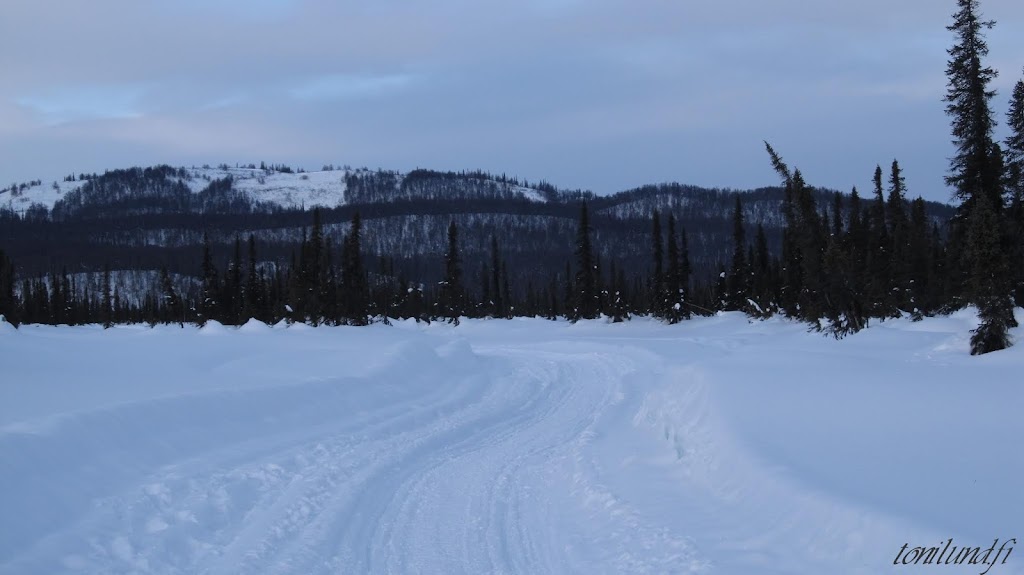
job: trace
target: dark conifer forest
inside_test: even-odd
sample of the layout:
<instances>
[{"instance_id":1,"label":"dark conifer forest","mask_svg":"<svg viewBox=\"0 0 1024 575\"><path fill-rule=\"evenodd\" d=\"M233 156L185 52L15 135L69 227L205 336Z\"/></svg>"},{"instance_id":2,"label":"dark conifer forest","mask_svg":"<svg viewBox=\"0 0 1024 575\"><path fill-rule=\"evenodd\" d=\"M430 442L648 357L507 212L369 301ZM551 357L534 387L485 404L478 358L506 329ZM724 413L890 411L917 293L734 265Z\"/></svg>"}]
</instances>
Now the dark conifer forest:
<instances>
[{"instance_id":1,"label":"dark conifer forest","mask_svg":"<svg viewBox=\"0 0 1024 575\"><path fill-rule=\"evenodd\" d=\"M68 176L63 181L80 183L52 205L0 210L0 312L9 323L80 324L243 324L249 320L303 322L315 325L361 325L398 319L458 322L460 317L586 319L604 316L615 322L648 315L672 324L723 310L740 311L755 319L781 315L838 338L903 314L917 319L975 305L982 323L972 335L972 353L985 353L1009 346L1014 307L1024 305L1024 80L1017 81L1006 116L1006 139L998 142L990 83L998 72L985 66L987 28L976 0L960 0L949 30L955 40L948 53L946 101L955 151L946 182L955 193L955 207L914 197L913 178L891 157L864 169L874 182L871 190L836 191L816 187L767 142L764 166L776 173L779 186L741 192L662 183L606 196L482 172L334 170L340 192L336 207L291 208L252 199L231 176L211 178L202 170L156 166ZM264 177L280 174L303 177L301 169L265 164L237 168ZM39 181L3 190L0 200L30 194Z\"/></svg>"}]
</instances>

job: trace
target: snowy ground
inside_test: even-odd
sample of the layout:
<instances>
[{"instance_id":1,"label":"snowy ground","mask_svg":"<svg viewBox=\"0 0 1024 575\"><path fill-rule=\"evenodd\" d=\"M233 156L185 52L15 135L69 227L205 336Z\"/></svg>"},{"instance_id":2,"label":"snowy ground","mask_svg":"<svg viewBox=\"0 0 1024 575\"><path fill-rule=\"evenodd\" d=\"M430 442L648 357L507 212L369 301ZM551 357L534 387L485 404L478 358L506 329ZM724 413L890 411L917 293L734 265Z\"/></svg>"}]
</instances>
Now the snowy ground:
<instances>
[{"instance_id":1,"label":"snowy ground","mask_svg":"<svg viewBox=\"0 0 1024 575\"><path fill-rule=\"evenodd\" d=\"M642 320L620 325L554 323L537 320L463 322L462 326L405 324L364 328L140 328L0 328L0 574L86 573L729 573L982 573L984 566L892 566L901 546L980 545L1016 537L1020 549L988 573L1024 573L1024 383L1024 346L979 358L967 355L969 313L921 322L891 321L837 343L783 321L753 322L732 314L670 326Z\"/></svg>"}]
</instances>

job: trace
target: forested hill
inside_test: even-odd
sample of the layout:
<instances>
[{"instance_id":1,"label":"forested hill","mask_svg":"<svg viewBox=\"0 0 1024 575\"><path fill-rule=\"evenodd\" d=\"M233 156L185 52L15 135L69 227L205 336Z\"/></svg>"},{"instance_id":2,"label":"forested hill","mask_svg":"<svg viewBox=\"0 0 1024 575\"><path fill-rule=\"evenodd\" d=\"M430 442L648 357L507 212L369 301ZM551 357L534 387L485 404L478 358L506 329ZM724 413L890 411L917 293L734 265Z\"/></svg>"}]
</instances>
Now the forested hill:
<instances>
[{"instance_id":1,"label":"forested hill","mask_svg":"<svg viewBox=\"0 0 1024 575\"><path fill-rule=\"evenodd\" d=\"M575 265L576 236L582 201L588 203L596 261L605 274L616 272L639 281L651 272L652 212L674 216L679 233L685 232L695 291L707 295L720 271L729 267L733 252L733 213L737 197L741 199L747 238L753 243L758 225L763 226L769 251L776 254L781 243L783 189L771 187L745 191L710 189L678 184L651 185L606 196L482 172L388 171L326 167L318 172L305 172L285 166L176 168L162 166L66 176L60 181L36 181L0 190L0 247L13 263L19 288L27 278L84 276L75 289L98 288L98 275L107 265L114 273L114 287L125 300L138 302L154 289L158 270L165 268L184 293L197 290L204 236L208 238L213 264L224 270L236 255L236 242L249 243L262 270L290 269L309 233L317 210L328 255L338 261L354 213L362 216L361 251L371 280L408 281L425 285L428 293L443 277L449 223L457 224L464 282L470 292L493 259L492 239L499 244L512 298L551 297L569 264ZM954 211L949 205L930 202L925 205L929 221L943 227ZM836 191L813 189L816 202L825 218L833 218ZM869 192L861 203L865 209L872 204ZM849 196L840 195L841 204L849 205Z\"/></svg>"}]
</instances>

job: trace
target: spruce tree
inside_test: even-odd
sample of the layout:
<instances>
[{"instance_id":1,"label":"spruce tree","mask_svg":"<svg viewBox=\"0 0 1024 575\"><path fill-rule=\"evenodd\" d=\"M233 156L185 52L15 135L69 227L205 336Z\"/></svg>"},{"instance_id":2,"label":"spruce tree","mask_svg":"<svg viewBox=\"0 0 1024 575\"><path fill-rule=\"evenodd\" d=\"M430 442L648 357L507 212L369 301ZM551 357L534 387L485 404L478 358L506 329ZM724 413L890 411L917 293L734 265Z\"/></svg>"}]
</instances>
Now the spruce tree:
<instances>
[{"instance_id":1,"label":"spruce tree","mask_svg":"<svg viewBox=\"0 0 1024 575\"><path fill-rule=\"evenodd\" d=\"M889 195L885 205L886 217L888 224L888 228L895 235L897 228L905 228L907 221L907 217L905 208L906 196L906 187L905 178L899 165L897 160L893 160L890 173L889 182Z\"/></svg>"},{"instance_id":2,"label":"spruce tree","mask_svg":"<svg viewBox=\"0 0 1024 575\"><path fill-rule=\"evenodd\" d=\"M289 324L298 321L305 321L303 310L304 293L303 278L294 249L290 255L290 264L284 270L284 277L282 278L280 269L276 270L275 279L277 283L275 292L281 304L279 312L283 314ZM307 238L305 229L303 229L299 253L306 251Z\"/></svg>"},{"instance_id":3,"label":"spruce tree","mask_svg":"<svg viewBox=\"0 0 1024 575\"><path fill-rule=\"evenodd\" d=\"M497 237L492 234L491 241L491 275L490 290L493 304L492 308L494 317L506 317L505 302L502 296L502 287L500 279L500 269L502 266Z\"/></svg>"},{"instance_id":4,"label":"spruce tree","mask_svg":"<svg viewBox=\"0 0 1024 575\"><path fill-rule=\"evenodd\" d=\"M662 318L666 317L666 302L664 280L664 261L660 213L656 208L652 213L652 247L653 269L650 279L650 303L651 314L657 317Z\"/></svg>"},{"instance_id":5,"label":"spruce tree","mask_svg":"<svg viewBox=\"0 0 1024 575\"><path fill-rule=\"evenodd\" d=\"M918 197L911 204L911 214L909 227L908 252L907 256L909 284L909 308L915 320L921 319L923 315L931 313L932 309L928 298L930 277L929 271L930 267L931 251L928 220L924 198Z\"/></svg>"},{"instance_id":6,"label":"spruce tree","mask_svg":"<svg viewBox=\"0 0 1024 575\"><path fill-rule=\"evenodd\" d=\"M852 296L862 318L867 322L865 299L870 279L868 275L868 266L870 246L869 237L869 226L858 190L855 186L851 192L846 240L846 248L848 253L851 277L850 277Z\"/></svg>"},{"instance_id":7,"label":"spruce tree","mask_svg":"<svg viewBox=\"0 0 1024 575\"><path fill-rule=\"evenodd\" d=\"M780 177L784 185L784 196L782 206L783 220L781 265L779 283L779 307L789 317L799 317L799 295L803 288L802 273L803 265L798 235L799 219L796 206L793 174L769 143L765 142L766 149L770 157L773 168Z\"/></svg>"},{"instance_id":8,"label":"spruce tree","mask_svg":"<svg viewBox=\"0 0 1024 575\"><path fill-rule=\"evenodd\" d=\"M820 328L820 320L827 306L824 282L824 268L823 259L825 248L823 222L817 210L812 188L806 184L799 169L790 170L770 145L766 142L766 147L774 168L785 184L783 211L785 226L783 232L783 255L780 303L787 315L801 319Z\"/></svg>"},{"instance_id":9,"label":"spruce tree","mask_svg":"<svg viewBox=\"0 0 1024 575\"><path fill-rule=\"evenodd\" d=\"M966 288L967 299L978 307L981 324L973 333L971 354L982 354L1003 349L1011 344L1007 329L1015 325L1010 292L1012 282L1004 248L1003 177L1001 152L993 139L995 123L989 104L995 92L988 87L997 74L995 70L983 65L983 59L989 54L983 31L994 26L994 22L982 20L978 0L958 0L958 9L948 30L954 33L957 42L948 50L946 112L951 118L951 130L956 151L951 161L950 172L946 179L960 201L954 228L954 238L965 243L962 255L968 276Z\"/></svg>"},{"instance_id":10,"label":"spruce tree","mask_svg":"<svg viewBox=\"0 0 1024 575\"><path fill-rule=\"evenodd\" d=\"M564 316L567 320L574 321L579 319L576 303L575 288L571 269L571 265L567 260L565 267L563 289L563 302L565 310Z\"/></svg>"},{"instance_id":11,"label":"spruce tree","mask_svg":"<svg viewBox=\"0 0 1024 575\"><path fill-rule=\"evenodd\" d=\"M162 267L160 271L161 295L162 303L160 307L162 311L161 316L164 324L178 322L180 327L184 327L184 307L181 300L175 290L170 276L166 267Z\"/></svg>"},{"instance_id":12,"label":"spruce tree","mask_svg":"<svg viewBox=\"0 0 1024 575\"><path fill-rule=\"evenodd\" d=\"M666 318L670 324L678 323L682 318L683 300L681 258L676 232L676 221L674 216L670 211L667 223L667 251L668 267L666 277L666 292L668 296L666 303ZM620 272L623 276L619 289L625 291L625 279L623 271L620 266Z\"/></svg>"},{"instance_id":13,"label":"spruce tree","mask_svg":"<svg viewBox=\"0 0 1024 575\"><path fill-rule=\"evenodd\" d=\"M228 268L223 300L225 312L224 317L226 325L240 325L240 317L242 313L242 255L240 238L236 235L234 243L233 256Z\"/></svg>"},{"instance_id":14,"label":"spruce tree","mask_svg":"<svg viewBox=\"0 0 1024 575\"><path fill-rule=\"evenodd\" d=\"M201 288L198 315L198 322L200 326L205 325L206 321L219 319L219 313L221 309L219 298L221 291L218 273L213 261L211 245L208 235L204 232L201 269ZM165 299L169 295L164 293Z\"/></svg>"},{"instance_id":15,"label":"spruce tree","mask_svg":"<svg viewBox=\"0 0 1024 575\"><path fill-rule=\"evenodd\" d=\"M53 325L59 325L65 322L65 312L66 308L65 301L65 295L62 286L62 276L58 276L55 271L51 271L49 285L50 284L48 309L50 313L49 322Z\"/></svg>"},{"instance_id":16,"label":"spruce tree","mask_svg":"<svg viewBox=\"0 0 1024 575\"><path fill-rule=\"evenodd\" d=\"M114 314L111 283L111 272L109 263L105 263L103 272L101 302L101 319L104 329L108 329L114 325Z\"/></svg>"},{"instance_id":17,"label":"spruce tree","mask_svg":"<svg viewBox=\"0 0 1024 575\"><path fill-rule=\"evenodd\" d=\"M793 189L799 211L797 233L802 267L801 280L803 288L800 292L799 305L802 319L816 325L823 314L826 306L824 287L824 277L823 256L825 248L825 234L811 187L806 184L799 169L793 169Z\"/></svg>"},{"instance_id":18,"label":"spruce tree","mask_svg":"<svg viewBox=\"0 0 1024 575\"><path fill-rule=\"evenodd\" d=\"M728 310L746 310L747 306L749 273L746 258L746 249L745 228L743 215L742 202L738 193L735 199L733 215L733 250L732 265L728 280L728 294L726 298L726 305Z\"/></svg>"},{"instance_id":19,"label":"spruce tree","mask_svg":"<svg viewBox=\"0 0 1024 575\"><path fill-rule=\"evenodd\" d=\"M506 263L502 260L501 267L501 278L502 282L501 289L501 300L502 298L504 308L502 317L506 319L511 319L515 313L516 307L514 300L511 293L510 283L508 271Z\"/></svg>"},{"instance_id":20,"label":"spruce tree","mask_svg":"<svg viewBox=\"0 0 1024 575\"><path fill-rule=\"evenodd\" d=\"M1010 245L1009 254L1015 264L1011 266L1013 274L1014 298L1017 306L1024 306L1024 79L1017 82L1014 88L1007 117L1007 126L1010 132L1005 141L1004 152L1004 164L1006 172L1006 188L1009 206Z\"/></svg>"},{"instance_id":21,"label":"spruce tree","mask_svg":"<svg viewBox=\"0 0 1024 575\"><path fill-rule=\"evenodd\" d=\"M824 257L826 302L826 314L829 320L829 331L837 338L862 329L864 322L863 313L856 288L857 274L853 265L853 256L848 233L844 230L843 203L842 194L836 192L833 197L833 203L831 223L832 227L827 239Z\"/></svg>"},{"instance_id":22,"label":"spruce tree","mask_svg":"<svg viewBox=\"0 0 1024 575\"><path fill-rule=\"evenodd\" d=\"M829 322L828 331L837 338L857 329L856 314L852 313L851 306L852 301L849 288L849 269L847 255L844 249L841 234L830 233L828 238L823 260L825 278L823 284L826 305L824 311Z\"/></svg>"},{"instance_id":23,"label":"spruce tree","mask_svg":"<svg viewBox=\"0 0 1024 575\"><path fill-rule=\"evenodd\" d=\"M1024 194L1024 78L1016 83L1011 96L1010 105L1007 115L1007 125L1009 132L1004 144L1004 163L1007 179L1007 190L1011 204Z\"/></svg>"},{"instance_id":24,"label":"spruce tree","mask_svg":"<svg viewBox=\"0 0 1024 575\"><path fill-rule=\"evenodd\" d=\"M476 311L476 317L494 317L494 300L491 291L491 274L486 261L481 261L481 265L479 274L480 296Z\"/></svg>"},{"instance_id":25,"label":"spruce tree","mask_svg":"<svg viewBox=\"0 0 1024 575\"><path fill-rule=\"evenodd\" d=\"M620 323L629 318L625 284L625 276L620 264L617 268L613 260L611 267L610 274L611 281L610 282L610 315L613 323Z\"/></svg>"},{"instance_id":26,"label":"spruce tree","mask_svg":"<svg viewBox=\"0 0 1024 575\"><path fill-rule=\"evenodd\" d=\"M368 313L369 293L368 281L361 254L361 242L362 226L360 213L356 212L353 217L349 231L344 240L342 257L341 304L345 321L351 325L365 325L369 323Z\"/></svg>"},{"instance_id":27,"label":"spruce tree","mask_svg":"<svg viewBox=\"0 0 1024 575\"><path fill-rule=\"evenodd\" d=\"M592 319L598 316L600 309L600 297L597 274L597 263L591 241L591 231L587 203L583 202L581 208L577 237L575 253L577 260L577 270L574 284L575 290L575 319Z\"/></svg>"},{"instance_id":28,"label":"spruce tree","mask_svg":"<svg viewBox=\"0 0 1024 575\"><path fill-rule=\"evenodd\" d=\"M937 224L933 222L929 242L929 263L927 288L926 309L941 311L948 310L951 302L949 295L951 291L951 275L948 270L948 245L944 240Z\"/></svg>"},{"instance_id":29,"label":"spruce tree","mask_svg":"<svg viewBox=\"0 0 1024 575\"><path fill-rule=\"evenodd\" d=\"M867 299L871 317L885 318L896 317L897 312L893 297L891 241L887 222L883 183L883 172L881 166L876 166L873 179L874 189L874 201L870 208L869 248L868 256L869 260L868 269Z\"/></svg>"},{"instance_id":30,"label":"spruce tree","mask_svg":"<svg viewBox=\"0 0 1024 575\"><path fill-rule=\"evenodd\" d=\"M910 298L910 285L908 254L909 250L909 224L905 208L905 200L906 188L905 179L897 161L893 159L889 181L889 195L885 207L886 217L889 233L890 247L888 251L890 266L893 305L898 309L905 309L909 306Z\"/></svg>"},{"instance_id":31,"label":"spruce tree","mask_svg":"<svg viewBox=\"0 0 1024 575\"><path fill-rule=\"evenodd\" d=\"M304 314L315 326L323 322L325 318L325 298L334 296L327 293L325 256L326 254L322 223L321 211L317 207L313 212L313 223L309 239L305 245L305 249L300 252L301 289L303 294L304 308Z\"/></svg>"},{"instance_id":32,"label":"spruce tree","mask_svg":"<svg viewBox=\"0 0 1024 575\"><path fill-rule=\"evenodd\" d=\"M246 321L253 318L262 321L268 321L265 312L265 295L263 286L264 282L257 265L256 241L254 235L250 234L248 238L248 260L244 298L243 312L241 320Z\"/></svg>"},{"instance_id":33,"label":"spruce tree","mask_svg":"<svg viewBox=\"0 0 1024 575\"><path fill-rule=\"evenodd\" d=\"M114 323L135 323L126 316L120 295L119 288L115 286L114 289L112 299L112 304Z\"/></svg>"},{"instance_id":34,"label":"spruce tree","mask_svg":"<svg viewBox=\"0 0 1024 575\"><path fill-rule=\"evenodd\" d=\"M980 326L971 333L971 354L977 355L1005 349L1012 344L1007 330L1016 325L1010 300L1010 276L1002 250L999 235L992 230L999 230L999 220L996 212L991 205L991 198L987 193L977 196L968 223L967 252L975 262L970 278L969 292L979 311ZM992 262L995 267L981 268L977 261Z\"/></svg>"},{"instance_id":35,"label":"spruce tree","mask_svg":"<svg viewBox=\"0 0 1024 575\"><path fill-rule=\"evenodd\" d=\"M982 20L978 0L957 0L958 10L953 16L954 22L946 28L956 36L956 43L947 51L950 57L946 71L947 78L946 111L951 118L952 137L957 152L951 160L950 171L945 182L953 188L956 196L961 202L957 218L965 222L979 194L988 194L993 210L1001 204L999 180L1003 174L993 173L993 137L995 122L989 103L995 93L988 85L999 75L994 69L983 65L983 60L989 53L984 31L993 27L996 22Z\"/></svg>"},{"instance_id":36,"label":"spruce tree","mask_svg":"<svg viewBox=\"0 0 1024 575\"><path fill-rule=\"evenodd\" d=\"M453 219L449 225L447 235L448 245L444 260L445 264L445 270L444 279L441 285L440 304L441 304L440 315L450 323L458 325L460 316L464 313L462 302L463 298L462 275L458 241L458 227Z\"/></svg>"},{"instance_id":37,"label":"spruce tree","mask_svg":"<svg viewBox=\"0 0 1024 575\"><path fill-rule=\"evenodd\" d=\"M690 279L692 274L692 267L689 254L688 239L685 227L680 232L680 293L679 300L682 304L681 315L682 320L691 318L691 305L690 301L691 293Z\"/></svg>"},{"instance_id":38,"label":"spruce tree","mask_svg":"<svg viewBox=\"0 0 1024 575\"><path fill-rule=\"evenodd\" d=\"M552 275L550 281L548 288L548 310L547 319L552 320L556 320L560 314L559 305L557 294L558 288L557 275Z\"/></svg>"},{"instance_id":39,"label":"spruce tree","mask_svg":"<svg viewBox=\"0 0 1024 575\"><path fill-rule=\"evenodd\" d=\"M0 249L0 316L3 316L7 322L15 326L18 326L18 303L15 296L15 276L14 267L11 261L6 255L2 249Z\"/></svg>"},{"instance_id":40,"label":"spruce tree","mask_svg":"<svg viewBox=\"0 0 1024 575\"><path fill-rule=\"evenodd\" d=\"M722 311L728 309L728 286L727 273L724 267L721 267L715 283L713 295L713 308L717 311Z\"/></svg>"},{"instance_id":41,"label":"spruce tree","mask_svg":"<svg viewBox=\"0 0 1024 575\"><path fill-rule=\"evenodd\" d=\"M757 304L757 313L762 317L768 317L774 313L774 299L771 262L771 258L767 241L766 233L762 224L758 223L752 252L753 256L750 261L752 271L751 278L751 297Z\"/></svg>"},{"instance_id":42,"label":"spruce tree","mask_svg":"<svg viewBox=\"0 0 1024 575\"><path fill-rule=\"evenodd\" d=\"M325 241L322 278L320 285L320 299L325 324L338 326L341 322L341 311L339 297L339 289L338 270L334 263L334 248L330 242Z\"/></svg>"}]
</instances>

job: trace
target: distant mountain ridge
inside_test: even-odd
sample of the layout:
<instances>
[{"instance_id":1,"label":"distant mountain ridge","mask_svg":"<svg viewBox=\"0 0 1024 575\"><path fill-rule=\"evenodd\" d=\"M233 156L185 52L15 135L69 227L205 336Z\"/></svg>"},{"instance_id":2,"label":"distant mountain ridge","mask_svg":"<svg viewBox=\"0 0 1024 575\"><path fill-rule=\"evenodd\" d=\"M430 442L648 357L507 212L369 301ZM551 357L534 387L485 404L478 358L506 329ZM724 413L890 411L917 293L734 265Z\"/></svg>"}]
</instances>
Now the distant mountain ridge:
<instances>
[{"instance_id":1,"label":"distant mountain ridge","mask_svg":"<svg viewBox=\"0 0 1024 575\"><path fill-rule=\"evenodd\" d=\"M274 168L234 167L229 166L190 168L161 166L112 170L100 175L81 174L51 181L36 180L0 189L0 208L24 212L35 206L52 210L59 204L78 203L83 188L88 192L104 188L106 198L93 195L94 201L114 200L119 191L155 195L167 192L156 187L179 184L194 193L201 193L215 181L231 179L233 190L247 196L252 203L288 209L334 208L349 203L433 199L515 199L542 202L573 197L594 196L583 192L563 192L544 182L533 184L480 172L441 172L419 169L404 173L394 171L342 168L308 172L283 166Z\"/></svg>"},{"instance_id":2,"label":"distant mountain ridge","mask_svg":"<svg viewBox=\"0 0 1024 575\"><path fill-rule=\"evenodd\" d=\"M27 277L65 268L81 273L98 271L107 263L117 270L156 270L163 266L184 276L198 274L197 260L204 234L210 238L217 261L226 261L236 237L255 236L264 263L287 263L312 221L312 209L320 209L327 241L339 245L354 212L363 216L364 251L371 261L389 259L397 274L430 282L439 279L447 225L454 220L460 228L465 270L472 275L488 257L492 235L498 238L517 286L524 290L529 282L563 268L572 256L580 202L589 202L596 248L601 259L633 273L648 266L652 210L673 214L686 231L696 277L709 277L728 263L731 252L731 215L737 194L742 198L749 239L759 223L764 226L772 250L777 248L783 220L780 208L784 190L772 186L753 190L711 189L673 183L650 185L606 196L481 172L442 172L420 169L407 172L345 168L306 172L282 166L179 168L160 166L109 171L101 175L70 176L59 182L36 181L0 191L0 244ZM953 213L952 206L928 201L928 214L935 222L945 222ZM831 209L834 190L816 190L819 210Z\"/></svg>"}]
</instances>

